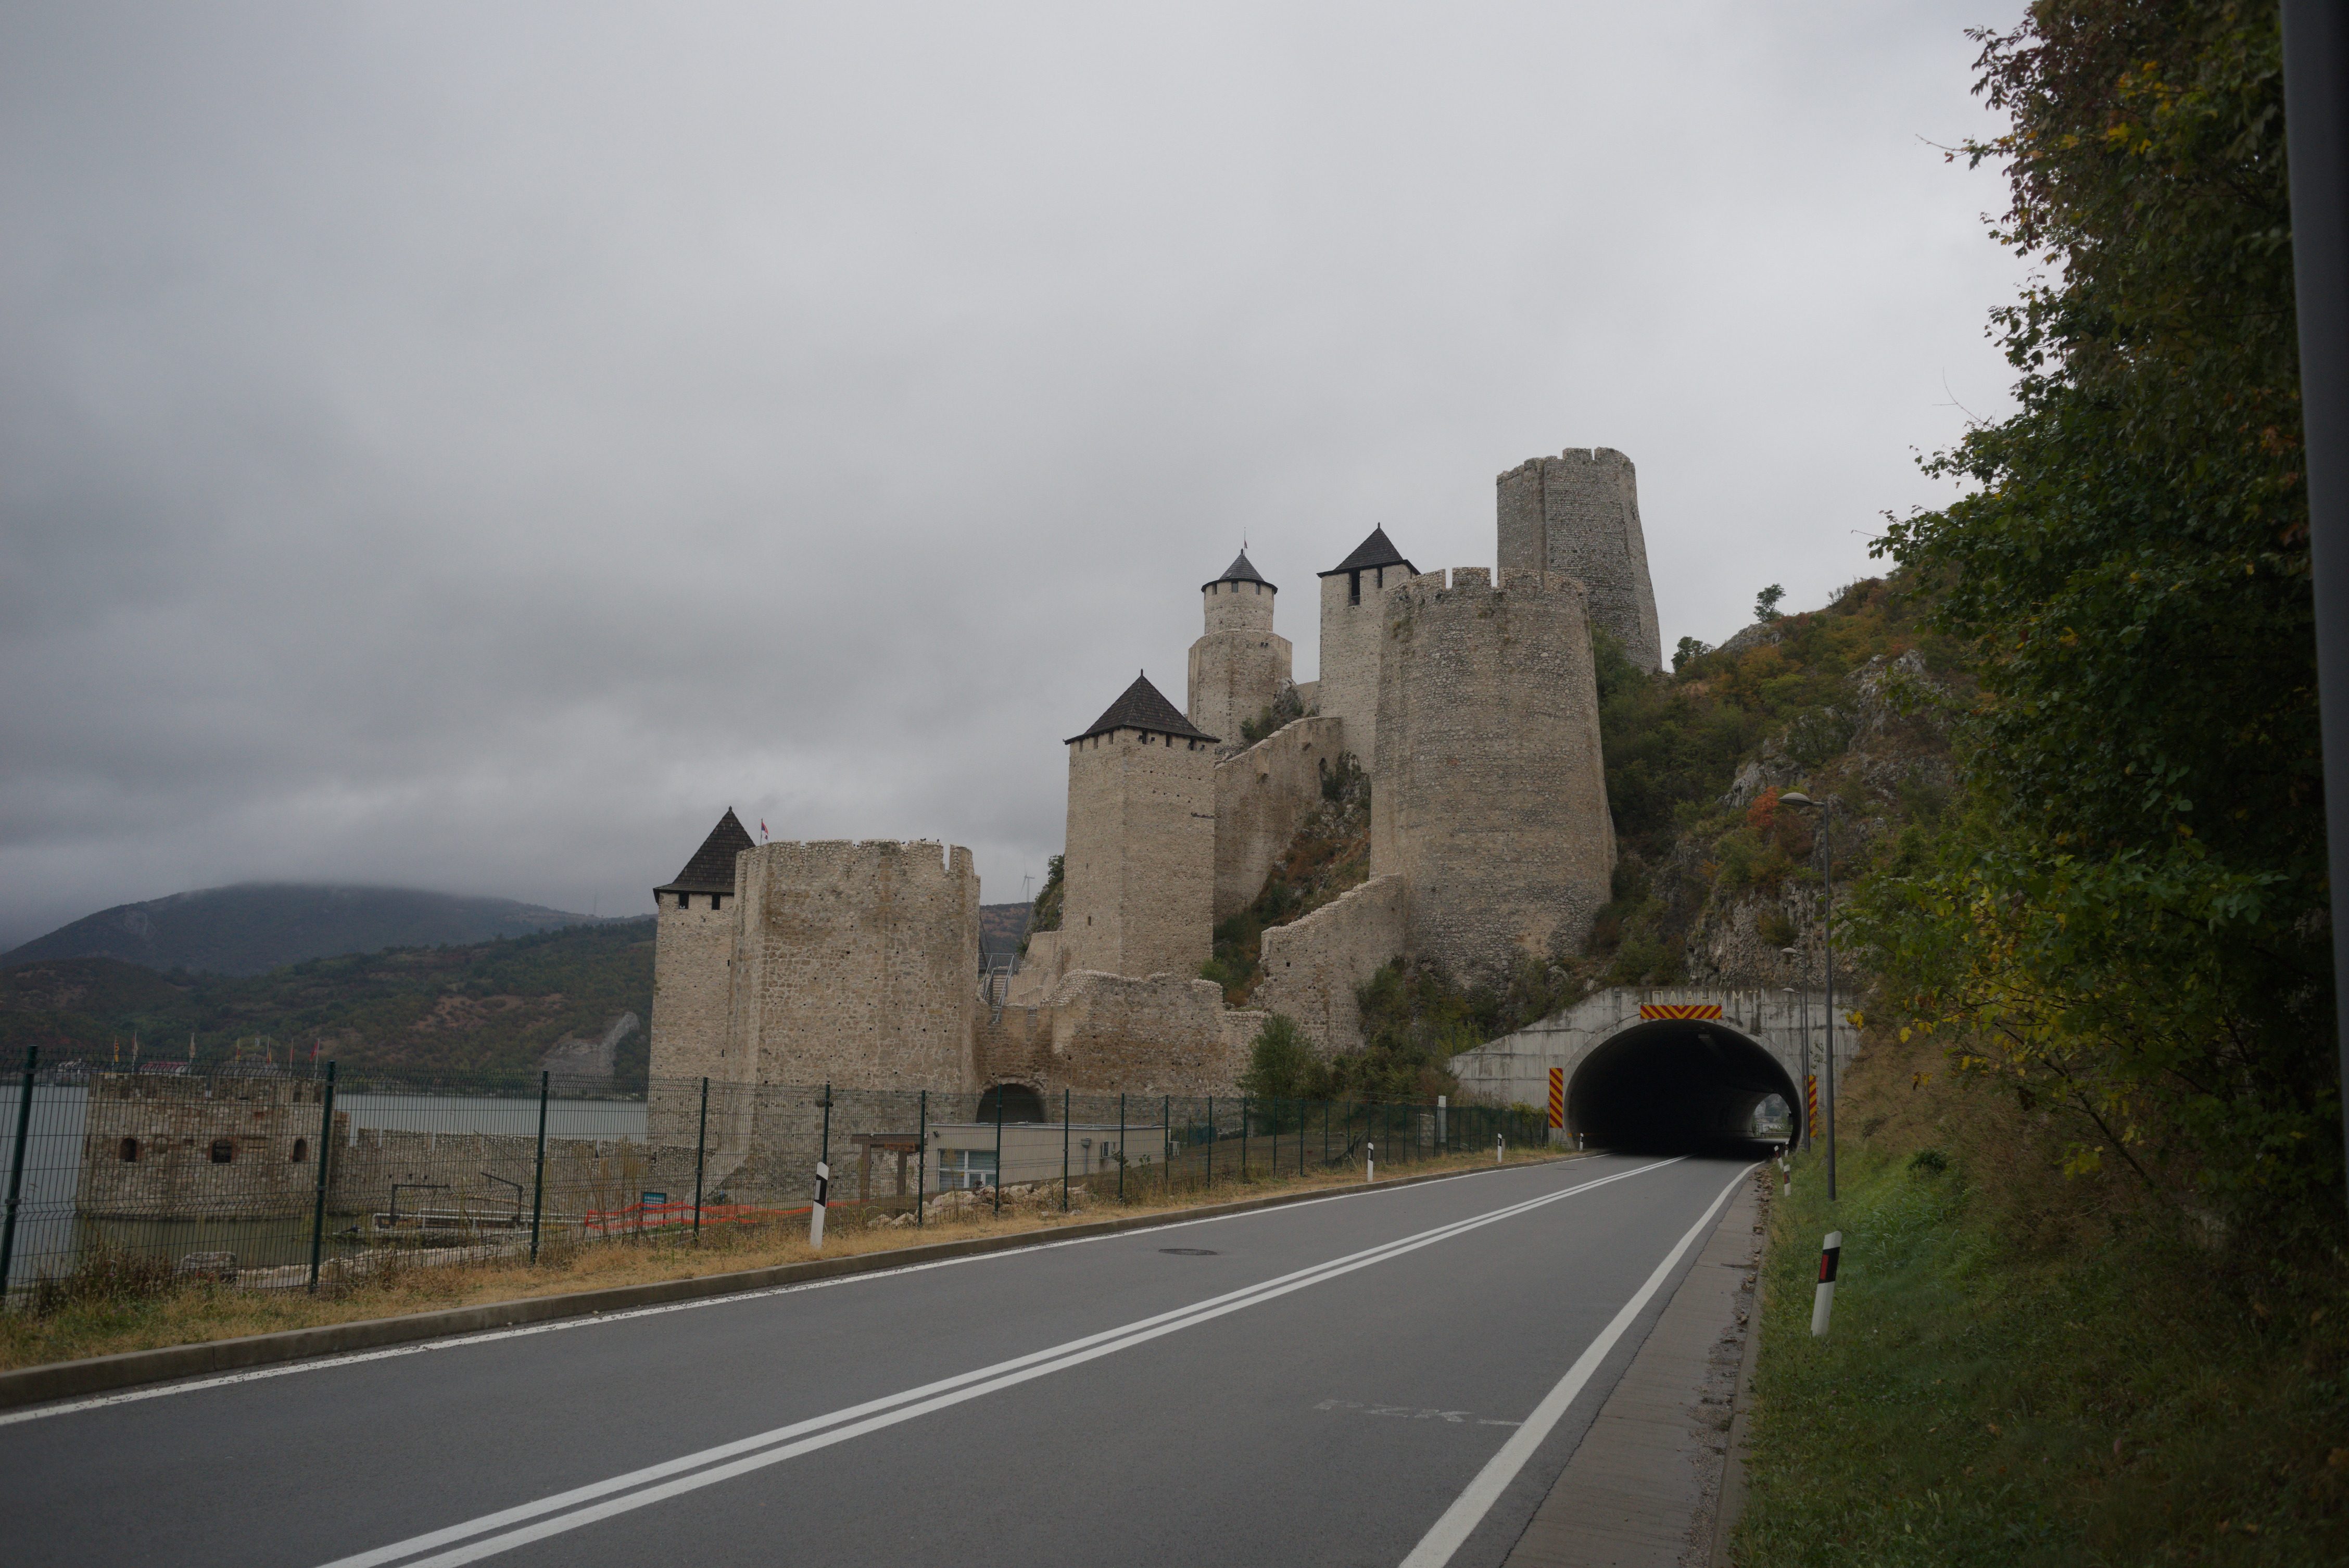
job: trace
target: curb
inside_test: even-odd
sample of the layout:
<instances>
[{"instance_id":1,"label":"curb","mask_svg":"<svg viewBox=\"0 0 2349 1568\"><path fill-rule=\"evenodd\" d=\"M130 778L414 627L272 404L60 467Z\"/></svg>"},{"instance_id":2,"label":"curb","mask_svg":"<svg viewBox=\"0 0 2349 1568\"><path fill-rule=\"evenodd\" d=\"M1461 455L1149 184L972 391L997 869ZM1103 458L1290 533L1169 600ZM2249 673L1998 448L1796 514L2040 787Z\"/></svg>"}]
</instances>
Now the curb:
<instances>
[{"instance_id":1,"label":"curb","mask_svg":"<svg viewBox=\"0 0 2349 1568\"><path fill-rule=\"evenodd\" d=\"M1725 1435L1724 1465L1713 1524L1713 1536L1708 1560L1711 1568L1733 1568L1730 1548L1732 1534L1744 1511L1747 1494L1744 1453L1749 1444L1754 1392L1752 1387L1763 1330L1763 1277L1766 1274L1771 1201L1776 1192L1765 1165L1762 1193L1756 1206L1756 1230L1763 1241L1754 1267L1756 1283L1733 1398L1731 1424Z\"/></svg>"},{"instance_id":2,"label":"curb","mask_svg":"<svg viewBox=\"0 0 2349 1568\"><path fill-rule=\"evenodd\" d=\"M1586 1158L1571 1152L1520 1161L1516 1166L1481 1167L1328 1187L1171 1211L692 1277L569 1293L106 1356L0 1372L0 1410L150 1383L647 1306L691 1301L1061 1242L1154 1228L1308 1202Z\"/></svg>"}]
</instances>

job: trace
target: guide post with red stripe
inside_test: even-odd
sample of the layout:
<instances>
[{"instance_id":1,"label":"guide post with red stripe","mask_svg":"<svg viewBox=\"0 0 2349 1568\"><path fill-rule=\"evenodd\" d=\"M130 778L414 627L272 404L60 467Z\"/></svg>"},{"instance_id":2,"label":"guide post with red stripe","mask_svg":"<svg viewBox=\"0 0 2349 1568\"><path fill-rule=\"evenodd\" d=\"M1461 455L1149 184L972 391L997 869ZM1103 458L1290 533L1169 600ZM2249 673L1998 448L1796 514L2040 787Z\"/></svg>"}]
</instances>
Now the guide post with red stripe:
<instances>
[{"instance_id":1,"label":"guide post with red stripe","mask_svg":"<svg viewBox=\"0 0 2349 1568\"><path fill-rule=\"evenodd\" d=\"M1562 1130L1564 1125L1565 1095L1564 1090L1564 1072L1562 1068L1552 1068L1548 1071L1547 1126L1553 1130Z\"/></svg>"},{"instance_id":2,"label":"guide post with red stripe","mask_svg":"<svg viewBox=\"0 0 2349 1568\"><path fill-rule=\"evenodd\" d=\"M1839 1231L1827 1233L1824 1240L1817 1284L1816 1288L1812 1331L1814 1337L1826 1337L1828 1328L1834 1291L1839 1263L1842 1238Z\"/></svg>"}]
</instances>

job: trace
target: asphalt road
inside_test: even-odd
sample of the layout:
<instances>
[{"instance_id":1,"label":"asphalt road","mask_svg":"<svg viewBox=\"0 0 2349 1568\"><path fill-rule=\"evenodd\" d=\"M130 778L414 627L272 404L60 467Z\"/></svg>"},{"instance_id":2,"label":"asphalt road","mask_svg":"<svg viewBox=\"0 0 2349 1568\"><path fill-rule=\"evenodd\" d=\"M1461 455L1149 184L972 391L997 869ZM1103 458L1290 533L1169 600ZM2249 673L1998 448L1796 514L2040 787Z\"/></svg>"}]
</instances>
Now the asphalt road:
<instances>
[{"instance_id":1,"label":"asphalt road","mask_svg":"<svg viewBox=\"0 0 2349 1568\"><path fill-rule=\"evenodd\" d=\"M710 1564L1499 1564L1697 1253L1744 1163L1602 1155L781 1291L192 1382L166 1394L0 1417L0 1560L11 1564L234 1564L246 1568Z\"/></svg>"}]
</instances>

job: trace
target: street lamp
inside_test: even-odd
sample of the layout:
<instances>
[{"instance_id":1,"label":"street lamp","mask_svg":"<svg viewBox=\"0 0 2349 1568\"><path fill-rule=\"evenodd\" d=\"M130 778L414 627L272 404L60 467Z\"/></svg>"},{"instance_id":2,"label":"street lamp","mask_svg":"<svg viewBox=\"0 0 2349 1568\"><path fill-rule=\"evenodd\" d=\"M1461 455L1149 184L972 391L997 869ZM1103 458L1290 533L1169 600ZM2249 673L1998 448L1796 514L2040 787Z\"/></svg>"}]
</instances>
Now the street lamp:
<instances>
[{"instance_id":1,"label":"street lamp","mask_svg":"<svg viewBox=\"0 0 2349 1568\"><path fill-rule=\"evenodd\" d=\"M1826 1130L1827 1191L1831 1203L1837 1197L1835 1123L1834 982L1832 935L1832 857L1831 827L1834 810L1833 802L1815 799L1797 791L1780 794L1778 803L1819 811L1821 821L1821 856L1823 878L1823 934L1825 944L1825 988L1826 1032L1824 1054L1825 1091L1821 1101Z\"/></svg>"}]
</instances>

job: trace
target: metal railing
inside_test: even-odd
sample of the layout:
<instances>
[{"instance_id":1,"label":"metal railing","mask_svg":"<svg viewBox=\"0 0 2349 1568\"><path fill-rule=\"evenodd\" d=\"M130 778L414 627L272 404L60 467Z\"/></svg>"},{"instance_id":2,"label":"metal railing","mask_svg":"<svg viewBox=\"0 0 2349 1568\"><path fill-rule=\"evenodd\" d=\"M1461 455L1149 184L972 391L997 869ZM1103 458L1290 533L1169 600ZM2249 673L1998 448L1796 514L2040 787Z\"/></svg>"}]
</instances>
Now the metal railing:
<instances>
[{"instance_id":1,"label":"metal railing","mask_svg":"<svg viewBox=\"0 0 2349 1568\"><path fill-rule=\"evenodd\" d=\"M1163 1201L1345 1166L1399 1171L1433 1157L1540 1143L1545 1130L1523 1109L1198 1097L890 1090L659 1078L636 1088L549 1074L407 1074L175 1063L170 1071L126 1072L70 1063L45 1068L26 1051L0 1078L0 1271L8 1306L43 1309L83 1291L162 1288L187 1275L243 1288L318 1289L394 1266L534 1259L586 1244L698 1236L716 1228L807 1225L820 1161L830 1165L830 1224L926 1225L985 1211Z\"/></svg>"}]
</instances>

